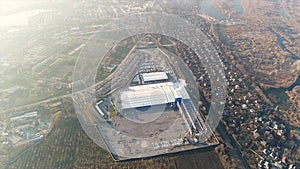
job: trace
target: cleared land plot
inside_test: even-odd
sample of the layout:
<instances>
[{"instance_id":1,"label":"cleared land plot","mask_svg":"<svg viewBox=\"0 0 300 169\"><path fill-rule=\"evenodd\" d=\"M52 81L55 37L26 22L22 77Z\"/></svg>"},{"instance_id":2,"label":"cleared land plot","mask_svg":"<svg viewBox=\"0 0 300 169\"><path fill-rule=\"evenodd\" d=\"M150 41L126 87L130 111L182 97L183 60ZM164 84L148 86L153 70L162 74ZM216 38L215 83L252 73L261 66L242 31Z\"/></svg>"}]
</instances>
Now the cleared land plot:
<instances>
[{"instance_id":1,"label":"cleared land plot","mask_svg":"<svg viewBox=\"0 0 300 169\"><path fill-rule=\"evenodd\" d=\"M151 106L150 111L146 110L136 109L131 109L121 113L123 115L111 118L110 127L102 125L98 125L98 130L102 135L107 146L116 161L140 158L150 157L168 153L172 153L206 147L218 144L218 141L213 136L203 143L197 144L191 144L184 140L185 137L189 137L189 132L188 128L190 127L184 119L181 113L170 108L163 109L166 107L160 105L163 107L155 106Z\"/></svg>"},{"instance_id":2,"label":"cleared land plot","mask_svg":"<svg viewBox=\"0 0 300 169\"><path fill-rule=\"evenodd\" d=\"M156 112L144 113L136 109L126 110L126 118L123 118L117 117L113 120L116 126L116 130L120 131L129 136L134 137L140 138L149 137L153 137L160 134L164 131L172 127L173 123L175 123L178 118L178 121L181 117L181 116L179 112L171 111L171 110L163 112L160 111ZM184 136L186 134L184 130L183 131L181 127L178 127L178 133L180 133ZM155 109L159 110L161 108L157 107Z\"/></svg>"}]
</instances>

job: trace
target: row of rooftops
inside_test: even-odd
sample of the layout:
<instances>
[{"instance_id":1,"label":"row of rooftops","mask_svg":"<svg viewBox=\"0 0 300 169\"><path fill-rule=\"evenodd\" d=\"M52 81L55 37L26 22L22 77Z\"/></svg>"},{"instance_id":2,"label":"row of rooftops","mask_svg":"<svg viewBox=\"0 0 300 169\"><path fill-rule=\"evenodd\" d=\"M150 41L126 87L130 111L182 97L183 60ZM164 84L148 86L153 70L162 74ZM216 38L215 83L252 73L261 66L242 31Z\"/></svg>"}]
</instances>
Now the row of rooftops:
<instances>
[{"instance_id":1,"label":"row of rooftops","mask_svg":"<svg viewBox=\"0 0 300 169\"><path fill-rule=\"evenodd\" d=\"M26 113L20 116L18 116L10 118L11 121L21 120L22 119L36 117L37 116L37 112L28 112L30 113Z\"/></svg>"}]
</instances>

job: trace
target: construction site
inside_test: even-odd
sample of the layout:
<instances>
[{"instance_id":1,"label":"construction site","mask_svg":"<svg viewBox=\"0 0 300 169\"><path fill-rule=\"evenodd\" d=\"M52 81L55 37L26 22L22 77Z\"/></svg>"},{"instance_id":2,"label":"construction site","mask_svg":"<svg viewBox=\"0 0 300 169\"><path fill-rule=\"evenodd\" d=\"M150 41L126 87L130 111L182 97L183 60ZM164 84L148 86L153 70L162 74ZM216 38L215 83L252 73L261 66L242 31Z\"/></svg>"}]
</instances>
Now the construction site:
<instances>
[{"instance_id":1,"label":"construction site","mask_svg":"<svg viewBox=\"0 0 300 169\"><path fill-rule=\"evenodd\" d=\"M185 78L185 76L193 77L191 71L186 67L182 68L177 65L180 60L177 56L170 56L151 44L151 46L144 45L143 47L136 46L132 53L114 70L115 78L112 83L113 89L94 105L98 113L104 121L96 126L101 135L107 148L111 153L113 157L116 161L149 157L170 153L195 149L216 145L219 143L211 130L204 120L202 113L198 110L197 105L199 98L190 97L195 95L193 89L191 80Z\"/></svg>"}]
</instances>

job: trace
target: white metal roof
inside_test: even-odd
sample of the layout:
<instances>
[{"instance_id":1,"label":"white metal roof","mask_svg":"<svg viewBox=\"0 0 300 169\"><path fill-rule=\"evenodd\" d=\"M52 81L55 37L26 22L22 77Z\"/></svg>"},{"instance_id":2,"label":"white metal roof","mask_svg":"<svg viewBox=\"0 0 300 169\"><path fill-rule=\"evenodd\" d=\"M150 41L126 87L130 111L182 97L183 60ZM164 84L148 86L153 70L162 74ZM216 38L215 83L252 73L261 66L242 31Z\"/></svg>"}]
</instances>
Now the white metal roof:
<instances>
[{"instance_id":1,"label":"white metal roof","mask_svg":"<svg viewBox=\"0 0 300 169\"><path fill-rule=\"evenodd\" d=\"M129 89L121 92L121 99L122 109L141 107L155 105L170 103L175 101L175 98L182 97L181 91L186 89L183 87L179 90L178 88L174 89L174 83L170 82L165 82L167 83L162 83L145 85L135 86L129 87ZM184 93L187 91L183 92Z\"/></svg>"},{"instance_id":2,"label":"white metal roof","mask_svg":"<svg viewBox=\"0 0 300 169\"><path fill-rule=\"evenodd\" d=\"M167 72L152 72L150 73L143 73L142 76L144 81L146 82L160 80L167 80L168 78L167 74L165 73Z\"/></svg>"}]
</instances>

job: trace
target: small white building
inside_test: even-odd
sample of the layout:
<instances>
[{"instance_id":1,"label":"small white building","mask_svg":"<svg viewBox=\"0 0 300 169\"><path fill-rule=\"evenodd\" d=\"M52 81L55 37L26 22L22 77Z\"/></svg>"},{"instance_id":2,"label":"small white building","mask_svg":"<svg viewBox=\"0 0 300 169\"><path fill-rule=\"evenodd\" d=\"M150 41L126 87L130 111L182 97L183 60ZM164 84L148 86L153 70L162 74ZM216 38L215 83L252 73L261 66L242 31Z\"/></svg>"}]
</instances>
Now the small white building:
<instances>
[{"instance_id":1,"label":"small white building","mask_svg":"<svg viewBox=\"0 0 300 169\"><path fill-rule=\"evenodd\" d=\"M144 82L158 81L163 80L168 80L168 76L167 76L166 72L152 72L148 73L144 73L141 75Z\"/></svg>"}]
</instances>

